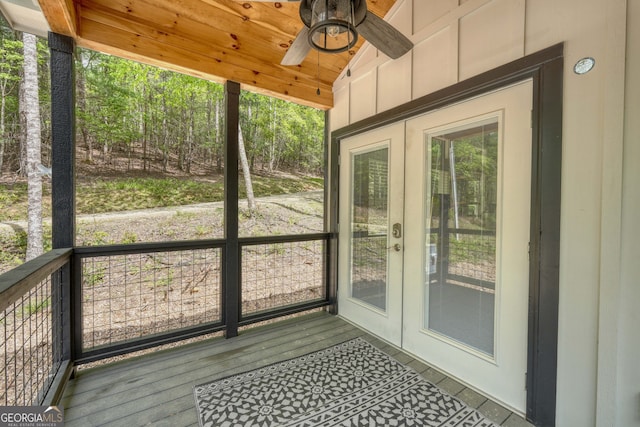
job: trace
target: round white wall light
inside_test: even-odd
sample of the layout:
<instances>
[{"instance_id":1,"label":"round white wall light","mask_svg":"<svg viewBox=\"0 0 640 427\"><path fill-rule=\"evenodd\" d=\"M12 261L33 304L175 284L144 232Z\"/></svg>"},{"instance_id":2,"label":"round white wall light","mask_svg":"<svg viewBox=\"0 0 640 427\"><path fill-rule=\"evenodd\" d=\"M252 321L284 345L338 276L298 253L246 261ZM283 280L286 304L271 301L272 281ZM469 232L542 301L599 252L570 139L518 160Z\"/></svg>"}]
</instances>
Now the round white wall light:
<instances>
[{"instance_id":1,"label":"round white wall light","mask_svg":"<svg viewBox=\"0 0 640 427\"><path fill-rule=\"evenodd\" d=\"M580 75L585 74L590 71L592 70L595 65L595 59L591 57L586 57L577 61L573 69L575 73Z\"/></svg>"}]
</instances>

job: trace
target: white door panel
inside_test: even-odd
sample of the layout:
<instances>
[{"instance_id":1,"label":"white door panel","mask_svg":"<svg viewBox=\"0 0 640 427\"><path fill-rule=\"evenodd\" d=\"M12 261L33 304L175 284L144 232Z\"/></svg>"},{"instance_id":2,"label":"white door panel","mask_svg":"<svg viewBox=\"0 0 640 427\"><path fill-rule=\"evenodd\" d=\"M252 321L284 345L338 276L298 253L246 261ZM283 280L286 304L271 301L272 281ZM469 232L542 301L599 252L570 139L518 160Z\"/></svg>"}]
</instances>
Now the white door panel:
<instances>
[{"instance_id":1,"label":"white door panel","mask_svg":"<svg viewBox=\"0 0 640 427\"><path fill-rule=\"evenodd\" d=\"M407 233L405 241L403 347L462 381L482 390L523 414L526 401L525 380L527 349L527 319L529 274L528 251L530 216L531 128L532 83L527 82L407 121L406 187L405 222Z\"/></svg>"},{"instance_id":2,"label":"white door panel","mask_svg":"<svg viewBox=\"0 0 640 427\"><path fill-rule=\"evenodd\" d=\"M363 134L341 141L340 193L339 272L338 294L339 300L339 314L396 345L401 346L402 304L402 249L403 245L402 236L394 237L393 228L402 228L403 212L404 124L400 123Z\"/></svg>"}]
</instances>

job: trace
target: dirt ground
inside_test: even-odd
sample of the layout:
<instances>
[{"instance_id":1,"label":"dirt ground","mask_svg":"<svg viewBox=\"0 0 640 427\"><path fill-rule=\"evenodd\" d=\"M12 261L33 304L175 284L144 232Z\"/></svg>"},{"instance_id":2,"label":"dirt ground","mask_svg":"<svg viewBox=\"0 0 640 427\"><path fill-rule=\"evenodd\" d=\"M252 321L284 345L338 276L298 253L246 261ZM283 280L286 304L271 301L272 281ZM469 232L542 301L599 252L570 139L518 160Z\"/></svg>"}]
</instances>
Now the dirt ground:
<instances>
[{"instance_id":1,"label":"dirt ground","mask_svg":"<svg viewBox=\"0 0 640 427\"><path fill-rule=\"evenodd\" d=\"M84 259L83 264L83 304L85 349L221 319L221 295L220 250L209 249L175 253L167 252ZM247 247L243 253L245 266L243 281L243 312L250 313L297 302L322 298L323 259L321 242L304 242ZM82 216L77 217L77 246L223 238L223 206L221 202L178 207ZM26 385L24 376L15 376L17 383L11 385L12 371L46 373L50 357L43 349L52 349L48 333L34 339L27 333L35 323L50 324L51 308L48 303L41 304L49 299L49 286L44 286L37 296L5 311L1 320L7 330L15 331L10 339L0 343L0 366L4 362L5 370L0 372L8 384L5 397L0 394L0 405L6 398L11 403ZM291 195L275 196L258 199L256 210L249 215L245 200L240 203L240 236L299 235L323 231L323 193L316 191ZM18 223L4 224L4 233L12 233L26 225ZM19 354L31 354L33 358L15 357Z\"/></svg>"}]
</instances>

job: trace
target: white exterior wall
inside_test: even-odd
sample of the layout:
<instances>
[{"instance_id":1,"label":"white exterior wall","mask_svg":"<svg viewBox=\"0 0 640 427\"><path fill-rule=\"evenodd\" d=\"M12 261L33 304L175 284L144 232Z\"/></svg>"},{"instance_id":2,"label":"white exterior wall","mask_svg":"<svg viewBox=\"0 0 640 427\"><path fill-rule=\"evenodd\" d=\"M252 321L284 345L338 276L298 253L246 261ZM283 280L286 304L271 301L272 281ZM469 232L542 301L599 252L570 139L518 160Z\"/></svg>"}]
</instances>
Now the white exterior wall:
<instances>
[{"instance_id":1,"label":"white exterior wall","mask_svg":"<svg viewBox=\"0 0 640 427\"><path fill-rule=\"evenodd\" d=\"M615 409L617 416L617 426L640 426L640 268L640 152L640 1L630 0L628 4L629 10L627 24L628 33L627 46L624 153L623 161L622 202L621 286L620 293L617 297L619 304L619 327L616 378L616 401Z\"/></svg>"},{"instance_id":2,"label":"white exterior wall","mask_svg":"<svg viewBox=\"0 0 640 427\"><path fill-rule=\"evenodd\" d=\"M557 401L557 426L564 427L601 425L626 427L640 424L640 291L638 280L640 276L640 191L640 107L640 3L634 0L398 0L386 18L414 42L414 51L393 62L370 45L365 45L351 63L351 77L341 76L334 85L335 106L330 113L330 127L334 130L407 102L508 62L561 42L565 42L560 290ZM589 73L580 77L572 72L573 63L585 56L595 57L597 66ZM625 65L627 122L625 128Z\"/></svg>"}]
</instances>

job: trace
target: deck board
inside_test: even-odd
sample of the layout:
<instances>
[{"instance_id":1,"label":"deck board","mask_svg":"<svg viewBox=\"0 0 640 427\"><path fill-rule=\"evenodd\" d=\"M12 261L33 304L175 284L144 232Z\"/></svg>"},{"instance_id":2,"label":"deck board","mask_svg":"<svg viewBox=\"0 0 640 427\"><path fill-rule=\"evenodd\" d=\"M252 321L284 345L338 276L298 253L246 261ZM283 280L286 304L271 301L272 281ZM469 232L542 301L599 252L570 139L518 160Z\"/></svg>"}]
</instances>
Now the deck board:
<instances>
[{"instance_id":1,"label":"deck board","mask_svg":"<svg viewBox=\"0 0 640 427\"><path fill-rule=\"evenodd\" d=\"M362 337L377 347L407 364L418 363L415 359L383 341L370 335L342 319L325 313L315 313L306 316L248 330L231 339L217 338L187 345L80 371L69 383L61 403L65 408L65 426L123 426L134 427L148 425L177 427L198 426L192 386L303 355L357 337Z\"/></svg>"},{"instance_id":2,"label":"deck board","mask_svg":"<svg viewBox=\"0 0 640 427\"><path fill-rule=\"evenodd\" d=\"M294 332L287 330L286 335L282 331L282 327L266 330L262 333L252 331L231 340L217 339L201 343L193 344L180 348L155 352L152 358L148 355L104 367L100 367L79 373L85 380L74 382L74 400L80 402L93 399L93 393L97 390L103 390L107 387L113 387L112 393L125 391L128 387L138 387L146 383L154 381L153 373L161 371L165 377L171 374L179 374L185 365L193 369L201 365L208 366L211 362L232 364L245 354L249 356L256 351L255 345L259 343L264 347L279 345L288 341L300 340L307 336L319 334L330 330L334 325L328 316L312 321L302 321ZM180 360L182 364L176 364L176 359Z\"/></svg>"},{"instance_id":3,"label":"deck board","mask_svg":"<svg viewBox=\"0 0 640 427\"><path fill-rule=\"evenodd\" d=\"M323 314L247 332L234 339L217 339L190 345L173 350L167 350L124 361L79 372L68 386L63 399L66 425L144 425L150 423L170 422L170 425L197 425L192 390L194 385L242 372L318 350L361 335L362 331L335 317Z\"/></svg>"}]
</instances>

